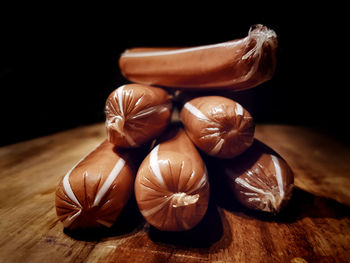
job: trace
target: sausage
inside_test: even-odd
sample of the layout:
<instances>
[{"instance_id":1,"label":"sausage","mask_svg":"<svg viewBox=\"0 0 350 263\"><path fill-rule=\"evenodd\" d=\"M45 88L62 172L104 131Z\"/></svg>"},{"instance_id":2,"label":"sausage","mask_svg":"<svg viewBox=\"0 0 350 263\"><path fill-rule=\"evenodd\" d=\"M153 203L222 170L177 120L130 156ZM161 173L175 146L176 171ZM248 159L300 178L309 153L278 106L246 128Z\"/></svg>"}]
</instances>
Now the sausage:
<instances>
[{"instance_id":1,"label":"sausage","mask_svg":"<svg viewBox=\"0 0 350 263\"><path fill-rule=\"evenodd\" d=\"M59 220L63 222L63 227L73 230L79 228L83 229L93 227L110 227L116 220L132 193L135 174L135 170L128 160L128 156L117 152L114 146L106 140L95 149L73 166L61 180L56 191L56 210Z\"/></svg>"},{"instance_id":2,"label":"sausage","mask_svg":"<svg viewBox=\"0 0 350 263\"><path fill-rule=\"evenodd\" d=\"M187 136L183 129L179 129L173 137L157 145L144 160L138 170L135 182L135 194L137 203L141 213L148 222L159 230L168 231L181 231L191 229L200 222L207 210L209 197L209 184L206 167L195 147Z\"/></svg>"},{"instance_id":3,"label":"sausage","mask_svg":"<svg viewBox=\"0 0 350 263\"><path fill-rule=\"evenodd\" d=\"M237 198L240 203L249 208L256 210L274 213L278 212L285 207L291 198L294 185L294 176L292 171L286 161L270 148L259 141L255 140L252 146L242 155L234 159L227 161L224 169L228 185Z\"/></svg>"},{"instance_id":4,"label":"sausage","mask_svg":"<svg viewBox=\"0 0 350 263\"><path fill-rule=\"evenodd\" d=\"M208 155L220 158L233 158L244 152L252 143L254 139L254 133L255 127L253 119L249 112L236 102L227 98L219 96L205 96L196 98L185 103L181 111L181 119L186 131L186 132L196 146Z\"/></svg>"},{"instance_id":5,"label":"sausage","mask_svg":"<svg viewBox=\"0 0 350 263\"><path fill-rule=\"evenodd\" d=\"M183 48L135 48L129 49L122 53L119 59L119 66L123 75L128 79L133 82L150 85L157 85L172 88L195 89L219 89L240 90L249 89L258 85L272 78L276 65L277 36L275 32L265 26L259 24L251 27L247 37L217 44Z\"/></svg>"},{"instance_id":6,"label":"sausage","mask_svg":"<svg viewBox=\"0 0 350 263\"><path fill-rule=\"evenodd\" d=\"M136 84L130 84L126 85L123 85L112 92L107 99L105 108L106 122L105 122L108 138L110 142L119 147L137 147L154 138L164 131L170 121L171 115L172 103L170 97L166 91L160 88Z\"/></svg>"}]
</instances>

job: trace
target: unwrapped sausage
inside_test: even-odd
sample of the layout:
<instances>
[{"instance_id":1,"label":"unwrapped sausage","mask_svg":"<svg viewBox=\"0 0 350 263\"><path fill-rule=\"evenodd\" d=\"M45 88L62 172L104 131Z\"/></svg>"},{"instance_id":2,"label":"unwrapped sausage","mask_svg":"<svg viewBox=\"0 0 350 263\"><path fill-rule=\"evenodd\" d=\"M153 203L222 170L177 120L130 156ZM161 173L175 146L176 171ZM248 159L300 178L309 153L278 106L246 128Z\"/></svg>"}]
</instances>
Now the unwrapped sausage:
<instances>
[{"instance_id":1,"label":"unwrapped sausage","mask_svg":"<svg viewBox=\"0 0 350 263\"><path fill-rule=\"evenodd\" d=\"M119 62L120 69L125 77L133 82L150 85L158 85L172 88L195 89L218 89L241 90L252 88L270 79L273 75L276 65L276 59L277 37L275 32L262 25L256 25L250 28L250 29L247 37L222 43L202 46L182 48L134 48L126 50L120 57Z\"/></svg>"},{"instance_id":2,"label":"unwrapped sausage","mask_svg":"<svg viewBox=\"0 0 350 263\"><path fill-rule=\"evenodd\" d=\"M64 227L70 229L97 227L103 226L110 227L116 220L132 193L135 173L127 158L118 153L113 145L105 140L103 143L72 167L59 183L56 193L56 210L59 220L63 222Z\"/></svg>"},{"instance_id":3,"label":"unwrapped sausage","mask_svg":"<svg viewBox=\"0 0 350 263\"><path fill-rule=\"evenodd\" d=\"M160 134L167 126L170 120L172 105L170 97L167 92L160 88L136 84L128 84L120 87L111 93L107 99L105 108L106 120L106 128L109 141L115 145L121 147L137 147L154 138Z\"/></svg>"},{"instance_id":4,"label":"unwrapped sausage","mask_svg":"<svg viewBox=\"0 0 350 263\"><path fill-rule=\"evenodd\" d=\"M232 158L244 152L252 143L254 139L254 122L252 117L249 112L242 107L239 103L227 98L219 96L205 96L196 98L185 103L181 113L181 119L188 135L197 147L209 155L221 158Z\"/></svg>"},{"instance_id":5,"label":"unwrapped sausage","mask_svg":"<svg viewBox=\"0 0 350 263\"><path fill-rule=\"evenodd\" d=\"M137 203L140 210L145 219L152 225L160 230L169 231L181 231L191 229L199 223L207 210L209 195L209 184L206 167L195 147L182 129L179 129L174 136L159 144L152 150L142 163L137 173L135 184L135 194Z\"/></svg>"}]
</instances>

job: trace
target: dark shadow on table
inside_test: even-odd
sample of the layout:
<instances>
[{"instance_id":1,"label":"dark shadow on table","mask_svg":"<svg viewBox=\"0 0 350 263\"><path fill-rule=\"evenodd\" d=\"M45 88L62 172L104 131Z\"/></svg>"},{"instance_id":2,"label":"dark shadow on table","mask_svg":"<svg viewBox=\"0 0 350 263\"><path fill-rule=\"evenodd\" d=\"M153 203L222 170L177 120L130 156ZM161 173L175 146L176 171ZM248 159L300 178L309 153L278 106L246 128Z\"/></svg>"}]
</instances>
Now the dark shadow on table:
<instances>
[{"instance_id":1,"label":"dark shadow on table","mask_svg":"<svg viewBox=\"0 0 350 263\"><path fill-rule=\"evenodd\" d=\"M94 242L106 238L110 237L117 238L123 238L134 234L142 229L144 224L144 220L138 209L134 195L132 197L124 208L122 212L119 216L115 223L109 228L103 227L99 228L81 229L74 230L64 229L64 233L73 238L77 240L88 241Z\"/></svg>"}]
</instances>

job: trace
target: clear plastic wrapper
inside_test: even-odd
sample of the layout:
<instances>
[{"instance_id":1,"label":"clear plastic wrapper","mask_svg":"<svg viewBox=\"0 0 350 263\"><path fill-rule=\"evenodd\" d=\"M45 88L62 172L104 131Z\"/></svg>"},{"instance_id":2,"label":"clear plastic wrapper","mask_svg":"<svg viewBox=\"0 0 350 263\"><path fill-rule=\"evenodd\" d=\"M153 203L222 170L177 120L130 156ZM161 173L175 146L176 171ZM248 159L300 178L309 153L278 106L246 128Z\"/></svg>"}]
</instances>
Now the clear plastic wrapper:
<instances>
[{"instance_id":1,"label":"clear plastic wrapper","mask_svg":"<svg viewBox=\"0 0 350 263\"><path fill-rule=\"evenodd\" d=\"M209 197L209 184L206 167L195 147L182 129L179 129L169 138L156 146L145 159L142 163L137 173L135 184L135 194L137 203L140 210L145 219L152 225L160 230L167 231L178 231L189 230L199 223L207 210Z\"/></svg>"},{"instance_id":2,"label":"clear plastic wrapper","mask_svg":"<svg viewBox=\"0 0 350 263\"><path fill-rule=\"evenodd\" d=\"M254 139L254 131L255 127L253 119L249 112L236 102L228 98L217 96L206 96L196 98L185 103L181 113L181 118L185 128L186 132L197 147L209 155L220 158L232 158L244 152L252 143Z\"/></svg>"},{"instance_id":3,"label":"clear plastic wrapper","mask_svg":"<svg viewBox=\"0 0 350 263\"><path fill-rule=\"evenodd\" d=\"M61 180L56 191L56 210L59 220L63 222L64 227L72 230L104 226L109 227L113 224L128 201L133 191L133 186L135 173L135 169L129 162L129 157L125 154L120 154L115 150L115 146L105 140L104 142L73 166Z\"/></svg>"},{"instance_id":4,"label":"clear plastic wrapper","mask_svg":"<svg viewBox=\"0 0 350 263\"><path fill-rule=\"evenodd\" d=\"M276 65L277 36L275 32L265 26L259 24L251 27L247 37L217 44L192 47L178 48L134 48L126 50L121 56L119 60L119 66L124 76L133 82L151 85L158 85L173 88L192 89L196 90L201 89L218 89L241 90L252 88L272 78Z\"/></svg>"},{"instance_id":5,"label":"clear plastic wrapper","mask_svg":"<svg viewBox=\"0 0 350 263\"><path fill-rule=\"evenodd\" d=\"M167 92L160 88L136 84L128 84L120 87L111 93L107 99L105 108L106 120L105 124L109 141L115 145L121 147L137 147L149 141L159 135L167 126L171 117L172 103L170 97Z\"/></svg>"}]
</instances>

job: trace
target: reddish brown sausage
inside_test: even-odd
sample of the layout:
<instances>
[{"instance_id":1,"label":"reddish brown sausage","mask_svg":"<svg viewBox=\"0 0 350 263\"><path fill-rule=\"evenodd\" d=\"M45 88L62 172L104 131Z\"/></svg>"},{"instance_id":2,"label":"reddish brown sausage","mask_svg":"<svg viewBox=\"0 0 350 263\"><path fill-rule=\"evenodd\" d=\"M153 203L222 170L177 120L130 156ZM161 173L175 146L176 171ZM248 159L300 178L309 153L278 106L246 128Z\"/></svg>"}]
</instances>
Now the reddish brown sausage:
<instances>
[{"instance_id":1,"label":"reddish brown sausage","mask_svg":"<svg viewBox=\"0 0 350 263\"><path fill-rule=\"evenodd\" d=\"M275 71L276 60L277 37L274 31L262 25L256 25L250 29L247 37L217 44L185 48L135 48L126 50L121 56L119 60L119 66L124 76L133 82L151 85L158 85L173 88L202 89L210 89L217 88L221 89L240 90L248 89L256 86L270 79Z\"/></svg>"},{"instance_id":2,"label":"reddish brown sausage","mask_svg":"<svg viewBox=\"0 0 350 263\"><path fill-rule=\"evenodd\" d=\"M149 223L160 230L171 231L179 231L191 229L200 222L206 211L208 206L209 192L209 184L205 165L196 149L184 131L181 128L174 137L157 145L145 159L142 163L137 173L135 184L135 192L137 203L142 214Z\"/></svg>"},{"instance_id":3,"label":"reddish brown sausage","mask_svg":"<svg viewBox=\"0 0 350 263\"><path fill-rule=\"evenodd\" d=\"M241 203L246 207L267 212L277 213L287 204L291 197L292 193L294 178L293 172L287 163L276 153L265 145L255 139L254 144L242 155L232 160L228 160L224 166L228 185Z\"/></svg>"},{"instance_id":4,"label":"reddish brown sausage","mask_svg":"<svg viewBox=\"0 0 350 263\"><path fill-rule=\"evenodd\" d=\"M254 136L254 124L253 119L249 113L238 103L228 98L217 96L207 96L196 98L187 102L184 106L181 112L181 118L185 128L186 132L196 146L209 155L221 158L232 158L242 153L252 144Z\"/></svg>"},{"instance_id":5,"label":"reddish brown sausage","mask_svg":"<svg viewBox=\"0 0 350 263\"><path fill-rule=\"evenodd\" d=\"M109 227L113 224L127 202L133 190L134 175L134 171L126 158L120 156L115 150L113 145L106 140L94 150L81 160L64 176L60 182L56 192L56 210L58 218L63 222L64 227L69 229L84 228L104 226Z\"/></svg>"},{"instance_id":6,"label":"reddish brown sausage","mask_svg":"<svg viewBox=\"0 0 350 263\"><path fill-rule=\"evenodd\" d=\"M119 147L137 147L152 139L161 133L167 126L171 117L172 104L169 96L164 90L160 88L136 84L128 84L120 87L111 93L107 99L105 108L107 133L109 141Z\"/></svg>"}]
</instances>

